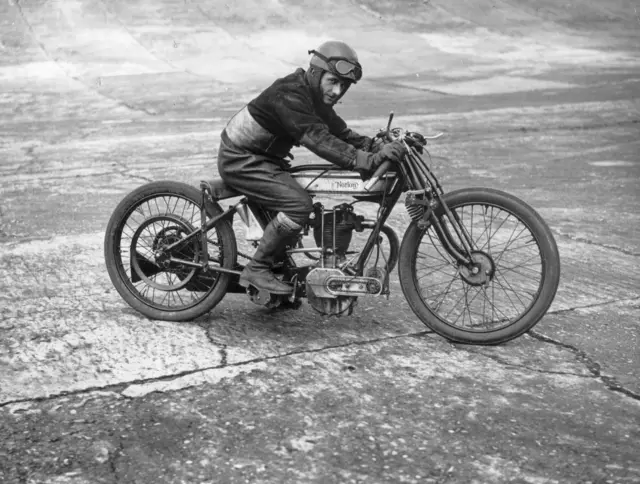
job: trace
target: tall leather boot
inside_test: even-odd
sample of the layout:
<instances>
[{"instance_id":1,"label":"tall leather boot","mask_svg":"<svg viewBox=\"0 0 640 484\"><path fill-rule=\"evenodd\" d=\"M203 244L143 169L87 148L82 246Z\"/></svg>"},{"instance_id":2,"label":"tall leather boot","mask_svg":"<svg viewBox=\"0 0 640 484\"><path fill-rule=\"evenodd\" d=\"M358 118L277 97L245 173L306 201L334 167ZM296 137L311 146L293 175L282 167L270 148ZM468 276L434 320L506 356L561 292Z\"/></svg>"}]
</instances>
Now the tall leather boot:
<instances>
[{"instance_id":1,"label":"tall leather boot","mask_svg":"<svg viewBox=\"0 0 640 484\"><path fill-rule=\"evenodd\" d=\"M265 228L263 236L253 258L245 267L239 278L239 284L244 287L252 285L259 289L267 291L273 294L288 295L294 291L292 286L277 279L271 269L274 264L276 255L287 241L288 238L298 232L300 228L294 228L295 224L289 220L283 223L280 212Z\"/></svg>"}]
</instances>

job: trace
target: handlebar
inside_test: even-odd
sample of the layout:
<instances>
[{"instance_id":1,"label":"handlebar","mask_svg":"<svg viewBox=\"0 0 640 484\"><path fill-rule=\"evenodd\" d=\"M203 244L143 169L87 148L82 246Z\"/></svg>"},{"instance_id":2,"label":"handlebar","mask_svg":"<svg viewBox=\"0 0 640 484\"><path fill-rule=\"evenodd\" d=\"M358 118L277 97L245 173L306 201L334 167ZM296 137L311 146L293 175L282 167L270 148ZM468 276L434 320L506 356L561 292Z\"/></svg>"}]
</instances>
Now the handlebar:
<instances>
[{"instance_id":1,"label":"handlebar","mask_svg":"<svg viewBox=\"0 0 640 484\"><path fill-rule=\"evenodd\" d=\"M365 182L364 187L365 191L370 191L371 189L378 181L383 174L386 173L392 164L392 161L385 161L380 165L379 165L371 178Z\"/></svg>"},{"instance_id":2,"label":"handlebar","mask_svg":"<svg viewBox=\"0 0 640 484\"><path fill-rule=\"evenodd\" d=\"M441 138L445 134L444 132L440 132L440 133L433 135L423 135L423 137L427 140L433 140Z\"/></svg>"},{"instance_id":3,"label":"handlebar","mask_svg":"<svg viewBox=\"0 0 640 484\"><path fill-rule=\"evenodd\" d=\"M402 141L406 148L410 149L417 144L423 146L427 144L427 140L433 140L441 138L445 133L441 132L434 135L423 135L419 133L407 131L401 128L390 129L391 122L393 118L393 113L391 111L388 124L386 129L379 132L375 138L382 138L388 141L393 141L397 140ZM370 179L365 182L364 189L368 192L389 169L392 165L392 161L385 161L379 165Z\"/></svg>"}]
</instances>

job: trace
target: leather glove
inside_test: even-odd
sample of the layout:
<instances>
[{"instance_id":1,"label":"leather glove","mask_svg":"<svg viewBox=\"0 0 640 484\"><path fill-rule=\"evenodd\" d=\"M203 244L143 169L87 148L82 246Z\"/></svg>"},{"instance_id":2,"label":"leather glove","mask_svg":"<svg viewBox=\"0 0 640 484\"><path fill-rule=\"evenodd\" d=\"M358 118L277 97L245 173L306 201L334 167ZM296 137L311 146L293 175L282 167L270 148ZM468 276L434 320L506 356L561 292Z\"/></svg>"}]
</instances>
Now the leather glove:
<instances>
[{"instance_id":1,"label":"leather glove","mask_svg":"<svg viewBox=\"0 0 640 484\"><path fill-rule=\"evenodd\" d=\"M380 155L384 158L376 166L380 164L384 161L388 160L394 163L402 163L406 150L403 143L397 140L390 143L384 145L376 155Z\"/></svg>"},{"instance_id":2,"label":"leather glove","mask_svg":"<svg viewBox=\"0 0 640 484\"><path fill-rule=\"evenodd\" d=\"M385 142L381 137L377 137L373 139L369 149L367 150L371 153L376 153L380 151L385 144Z\"/></svg>"},{"instance_id":3,"label":"leather glove","mask_svg":"<svg viewBox=\"0 0 640 484\"><path fill-rule=\"evenodd\" d=\"M390 161L394 163L401 163L406 152L404 145L399 141L398 140L385 144L377 153L369 153L359 150L358 151L356 157L355 164L353 169L363 175L368 176L372 175L376 168L385 161Z\"/></svg>"}]
</instances>

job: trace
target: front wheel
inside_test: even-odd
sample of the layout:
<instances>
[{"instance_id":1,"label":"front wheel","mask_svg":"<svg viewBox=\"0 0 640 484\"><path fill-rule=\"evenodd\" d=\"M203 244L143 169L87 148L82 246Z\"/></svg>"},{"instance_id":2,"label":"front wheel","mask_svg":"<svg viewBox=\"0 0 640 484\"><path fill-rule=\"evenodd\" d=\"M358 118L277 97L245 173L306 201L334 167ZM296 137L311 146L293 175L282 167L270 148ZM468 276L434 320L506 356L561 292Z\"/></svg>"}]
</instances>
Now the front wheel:
<instances>
[{"instance_id":1,"label":"front wheel","mask_svg":"<svg viewBox=\"0 0 640 484\"><path fill-rule=\"evenodd\" d=\"M421 229L415 220L406 230L400 250L399 277L402 289L410 306L418 317L435 332L452 341L475 344L499 344L518 337L533 327L544 315L554 299L559 282L560 261L556 243L548 226L536 211L518 198L500 191L486 188L472 188L451 192L445 196L445 202L471 239L474 265L473 271L457 262L448 252L438 237L434 225L428 224ZM457 233L443 213L436 213L443 225L452 233Z\"/></svg>"}]
</instances>

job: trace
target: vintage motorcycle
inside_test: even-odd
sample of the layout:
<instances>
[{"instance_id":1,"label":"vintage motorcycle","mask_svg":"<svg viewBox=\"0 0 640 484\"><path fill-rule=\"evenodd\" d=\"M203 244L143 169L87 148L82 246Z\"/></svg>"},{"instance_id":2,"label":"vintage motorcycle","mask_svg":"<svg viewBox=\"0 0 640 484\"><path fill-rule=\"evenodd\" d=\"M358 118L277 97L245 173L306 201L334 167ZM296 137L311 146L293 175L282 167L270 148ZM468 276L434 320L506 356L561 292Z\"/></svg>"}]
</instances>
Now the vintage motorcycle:
<instances>
[{"instance_id":1,"label":"vintage motorcycle","mask_svg":"<svg viewBox=\"0 0 640 484\"><path fill-rule=\"evenodd\" d=\"M327 207L318 200L304 230L284 247L274 272L295 287L291 296L269 294L250 286L247 290L237 284L244 262L252 257L238 249L238 242L246 240L256 248L264 227L275 215L242 196L219 179L200 182L200 189L174 181L153 182L137 188L120 202L107 225L104 245L106 264L112 283L126 302L148 318L172 321L188 321L212 310L228 292L245 292L254 303L268 307L299 307L305 297L312 308L325 315L351 315L359 298L390 295L390 275L397 265L400 287L411 309L426 326L451 341L475 344L499 344L518 337L533 327L544 315L554 299L560 276L560 262L557 246L549 227L533 208L510 194L490 188L463 188L446 194L424 157L428 139L437 139L391 126L392 112L387 127L374 137L381 142L400 140L408 151L403 163L394 165L384 162L366 183L357 174L326 163L291 167L292 176L315 198L345 196L350 200ZM387 220L403 194L408 224L401 242ZM359 215L354 208L359 203L368 204L375 218ZM221 201L240 198L226 210L221 207ZM247 231L243 240L235 228Z\"/></svg>"}]
</instances>

